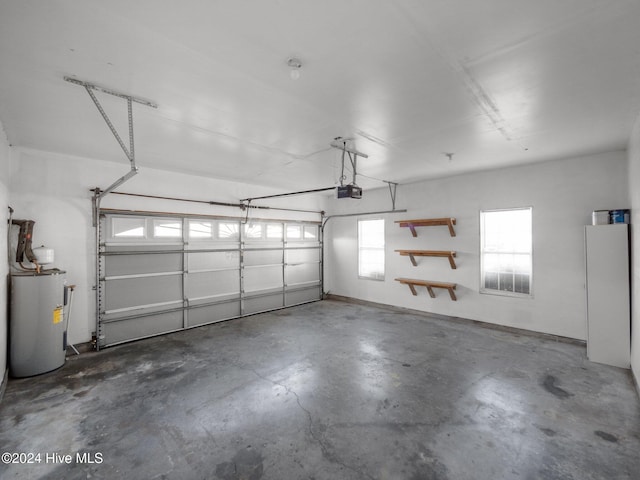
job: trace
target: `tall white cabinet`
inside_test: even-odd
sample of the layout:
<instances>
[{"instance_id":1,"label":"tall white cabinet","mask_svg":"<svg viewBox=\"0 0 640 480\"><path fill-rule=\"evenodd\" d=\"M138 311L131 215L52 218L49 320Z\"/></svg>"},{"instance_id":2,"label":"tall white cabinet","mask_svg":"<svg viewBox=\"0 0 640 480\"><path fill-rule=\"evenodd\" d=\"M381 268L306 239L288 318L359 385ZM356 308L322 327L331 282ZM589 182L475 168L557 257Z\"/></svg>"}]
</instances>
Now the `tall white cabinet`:
<instances>
[{"instance_id":1,"label":"tall white cabinet","mask_svg":"<svg viewBox=\"0 0 640 480\"><path fill-rule=\"evenodd\" d=\"M587 357L592 361L624 368L630 368L630 291L629 268L629 225L625 224L585 226L586 281L587 299Z\"/></svg>"}]
</instances>

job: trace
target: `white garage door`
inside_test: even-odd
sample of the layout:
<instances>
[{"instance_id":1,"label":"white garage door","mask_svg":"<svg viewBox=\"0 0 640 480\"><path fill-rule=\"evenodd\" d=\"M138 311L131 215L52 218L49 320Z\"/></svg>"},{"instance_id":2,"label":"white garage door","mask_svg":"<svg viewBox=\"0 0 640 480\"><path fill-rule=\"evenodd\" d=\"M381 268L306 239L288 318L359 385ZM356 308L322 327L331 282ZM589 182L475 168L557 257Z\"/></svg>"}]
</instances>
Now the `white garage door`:
<instances>
[{"instance_id":1,"label":"white garage door","mask_svg":"<svg viewBox=\"0 0 640 480\"><path fill-rule=\"evenodd\" d=\"M99 348L137 339L308 302L320 300L322 296L322 246L319 223L278 220L251 221L247 223L234 219L160 215L142 215L101 212L100 219L98 259L97 346Z\"/></svg>"}]
</instances>

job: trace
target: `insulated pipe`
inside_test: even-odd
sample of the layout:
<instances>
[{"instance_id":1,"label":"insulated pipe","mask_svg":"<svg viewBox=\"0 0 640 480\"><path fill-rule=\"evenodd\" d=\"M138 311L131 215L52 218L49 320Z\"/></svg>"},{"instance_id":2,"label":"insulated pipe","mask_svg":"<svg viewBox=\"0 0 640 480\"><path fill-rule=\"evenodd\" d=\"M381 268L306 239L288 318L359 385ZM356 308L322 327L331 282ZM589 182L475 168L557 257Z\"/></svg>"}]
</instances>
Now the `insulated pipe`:
<instances>
[{"instance_id":1,"label":"insulated pipe","mask_svg":"<svg viewBox=\"0 0 640 480\"><path fill-rule=\"evenodd\" d=\"M41 271L41 266L39 265L36 257L32 250L32 243L33 229L35 222L32 220L21 220L11 219L11 225L18 225L20 228L16 253L16 261L23 270L33 270L40 274ZM36 266L34 269L25 267L23 264L25 254L28 261Z\"/></svg>"}]
</instances>

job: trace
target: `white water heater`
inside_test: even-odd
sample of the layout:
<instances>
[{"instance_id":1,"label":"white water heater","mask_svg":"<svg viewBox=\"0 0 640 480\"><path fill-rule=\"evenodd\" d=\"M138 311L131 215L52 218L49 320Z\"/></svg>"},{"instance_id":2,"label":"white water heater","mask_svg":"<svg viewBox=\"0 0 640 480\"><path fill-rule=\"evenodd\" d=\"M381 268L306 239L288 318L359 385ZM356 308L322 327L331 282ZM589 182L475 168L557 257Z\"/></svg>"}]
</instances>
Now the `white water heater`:
<instances>
[{"instance_id":1,"label":"white water heater","mask_svg":"<svg viewBox=\"0 0 640 480\"><path fill-rule=\"evenodd\" d=\"M64 311L66 300L65 284L66 280L65 272L57 270L47 270L39 273L32 271L19 271L11 274L10 337L9 359L10 375L14 377L27 377L51 371L61 367L65 362L66 347Z\"/></svg>"}]
</instances>

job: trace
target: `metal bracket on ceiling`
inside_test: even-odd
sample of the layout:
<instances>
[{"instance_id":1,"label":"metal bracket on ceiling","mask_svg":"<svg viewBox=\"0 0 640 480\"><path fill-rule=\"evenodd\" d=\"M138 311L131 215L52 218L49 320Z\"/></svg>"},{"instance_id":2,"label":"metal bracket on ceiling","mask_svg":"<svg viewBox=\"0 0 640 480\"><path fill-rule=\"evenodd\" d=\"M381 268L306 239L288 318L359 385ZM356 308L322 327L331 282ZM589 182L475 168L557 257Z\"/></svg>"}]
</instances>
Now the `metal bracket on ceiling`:
<instances>
[{"instance_id":1,"label":"metal bracket on ceiling","mask_svg":"<svg viewBox=\"0 0 640 480\"><path fill-rule=\"evenodd\" d=\"M333 147L342 150L342 171L340 181L342 187L345 179L344 172L345 153L349 154L349 159L351 163L352 167L353 178L352 185L356 185L357 165L357 157L360 156L364 158L368 158L368 155L367 155L347 146L348 141L353 140L348 138L337 137L329 144ZM392 205L392 211L396 211L396 205L397 189L398 183L385 180L380 180L383 182L388 184Z\"/></svg>"},{"instance_id":2,"label":"metal bracket on ceiling","mask_svg":"<svg viewBox=\"0 0 640 480\"><path fill-rule=\"evenodd\" d=\"M388 184L392 205L392 211L396 211L396 203L397 189L398 183L393 182L384 180L386 181L383 181Z\"/></svg>"},{"instance_id":3,"label":"metal bracket on ceiling","mask_svg":"<svg viewBox=\"0 0 640 480\"><path fill-rule=\"evenodd\" d=\"M94 84L76 79L76 78L65 76L64 80L71 83L104 93L137 103L153 108L157 108L159 106L157 104L151 101L119 92L114 90L110 89Z\"/></svg>"},{"instance_id":4,"label":"metal bracket on ceiling","mask_svg":"<svg viewBox=\"0 0 640 480\"><path fill-rule=\"evenodd\" d=\"M336 137L330 144L331 147L336 148L342 151L351 153L352 154L364 158L368 158L368 155L361 152L353 148L347 146L347 143L350 139L340 137Z\"/></svg>"},{"instance_id":5,"label":"metal bracket on ceiling","mask_svg":"<svg viewBox=\"0 0 640 480\"><path fill-rule=\"evenodd\" d=\"M132 103L135 102L154 108L158 108L155 103L118 92L70 77L64 77L65 81L84 87L107 125L131 164L132 171L136 169L135 162L134 136L133 129L133 118ZM98 91L124 99L127 103L129 138L129 147L128 149L94 92Z\"/></svg>"},{"instance_id":6,"label":"metal bracket on ceiling","mask_svg":"<svg viewBox=\"0 0 640 480\"><path fill-rule=\"evenodd\" d=\"M134 135L133 128L133 115L132 104L135 102L153 108L157 108L157 104L146 100L128 95L87 82L76 79L65 75L64 80L70 83L84 87L113 135L122 149L130 163L130 171L126 174L118 179L104 190L98 188L94 189L93 206L93 224L97 227L98 219L98 212L101 199L122 184L138 173L138 168L135 163ZM104 93L126 100L127 104L128 121L129 147L127 147L95 94L95 90Z\"/></svg>"},{"instance_id":7,"label":"metal bracket on ceiling","mask_svg":"<svg viewBox=\"0 0 640 480\"><path fill-rule=\"evenodd\" d=\"M368 158L368 155L360 152L353 148L347 146L347 142L352 139L337 137L330 143L330 147L336 148L342 151L342 170L340 180L340 185L344 187L344 171L345 153L348 154L352 169L352 185L356 185L357 165L357 157Z\"/></svg>"}]
</instances>

